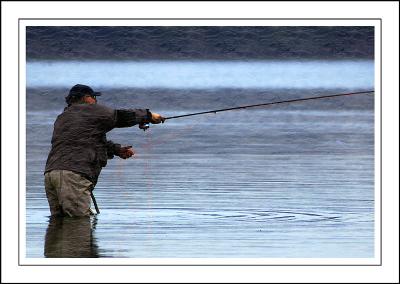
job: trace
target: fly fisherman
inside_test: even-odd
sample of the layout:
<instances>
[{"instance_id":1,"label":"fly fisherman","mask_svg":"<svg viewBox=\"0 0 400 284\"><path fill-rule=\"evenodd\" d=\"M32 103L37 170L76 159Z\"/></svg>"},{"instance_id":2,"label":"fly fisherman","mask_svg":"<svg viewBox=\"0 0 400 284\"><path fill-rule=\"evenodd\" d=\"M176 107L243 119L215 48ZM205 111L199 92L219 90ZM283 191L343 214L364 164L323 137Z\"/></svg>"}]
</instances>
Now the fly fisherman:
<instances>
[{"instance_id":1,"label":"fly fisherman","mask_svg":"<svg viewBox=\"0 0 400 284\"><path fill-rule=\"evenodd\" d=\"M102 168L106 166L108 159L112 159L115 155L124 159L132 157L134 153L130 146L122 146L106 139L106 133L115 128L128 127L138 124L140 129L146 129L146 123L157 124L165 120L162 116L156 113L152 113L147 109L120 109L116 110L97 104L96 97L102 94L94 91L88 86L79 84L72 87L66 99L68 105L55 121L53 135L51 141L52 145L45 168L45 189L50 209L51 215L68 216L72 217L79 216L87 216L93 214L90 208L91 192L94 188Z\"/></svg>"}]
</instances>

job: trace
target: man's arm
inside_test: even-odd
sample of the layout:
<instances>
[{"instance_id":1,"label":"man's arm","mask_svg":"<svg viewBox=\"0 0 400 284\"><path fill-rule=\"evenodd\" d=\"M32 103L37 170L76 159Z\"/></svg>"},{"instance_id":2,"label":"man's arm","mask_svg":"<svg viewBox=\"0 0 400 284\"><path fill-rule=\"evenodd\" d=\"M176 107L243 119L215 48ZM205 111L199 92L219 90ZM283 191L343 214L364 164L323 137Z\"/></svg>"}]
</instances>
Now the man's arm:
<instances>
[{"instance_id":1,"label":"man's arm","mask_svg":"<svg viewBox=\"0 0 400 284\"><path fill-rule=\"evenodd\" d=\"M107 144L107 155L108 159L112 159L114 156L118 156L121 158L125 159L129 158L134 155L134 151L132 148L132 146L122 146L109 140L108 140L106 146Z\"/></svg>"},{"instance_id":2,"label":"man's arm","mask_svg":"<svg viewBox=\"0 0 400 284\"><path fill-rule=\"evenodd\" d=\"M115 111L116 119L115 127L119 128L122 127L128 127L133 126L137 124L142 125L149 123L157 124L161 122L164 122L165 119L160 115L156 113L152 113L147 109L121 109Z\"/></svg>"},{"instance_id":3,"label":"man's arm","mask_svg":"<svg viewBox=\"0 0 400 284\"><path fill-rule=\"evenodd\" d=\"M118 154L121 148L121 145L113 142L114 141L109 140L108 139L106 143L107 149L107 155L108 159L113 159L111 158L115 157L113 156Z\"/></svg>"},{"instance_id":4,"label":"man's arm","mask_svg":"<svg viewBox=\"0 0 400 284\"><path fill-rule=\"evenodd\" d=\"M116 122L115 127L119 128L124 127L128 127L133 126L137 124L141 124L150 122L152 116L151 112L147 109L120 109L115 111L116 115Z\"/></svg>"}]
</instances>

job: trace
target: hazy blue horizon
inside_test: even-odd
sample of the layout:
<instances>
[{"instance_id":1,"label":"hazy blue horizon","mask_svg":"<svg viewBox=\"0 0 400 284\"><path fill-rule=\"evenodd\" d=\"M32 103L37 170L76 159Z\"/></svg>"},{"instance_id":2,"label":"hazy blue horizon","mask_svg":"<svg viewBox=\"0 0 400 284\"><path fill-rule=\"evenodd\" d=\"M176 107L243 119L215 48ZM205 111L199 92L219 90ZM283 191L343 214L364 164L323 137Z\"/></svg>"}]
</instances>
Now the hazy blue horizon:
<instances>
[{"instance_id":1,"label":"hazy blue horizon","mask_svg":"<svg viewBox=\"0 0 400 284\"><path fill-rule=\"evenodd\" d=\"M77 83L87 84L97 88L154 88L177 89L210 89L233 88L260 89L275 89L284 88L311 89L320 88L324 89L341 88L351 89L364 88L374 88L374 60L263 60L241 61L216 61L204 60L188 61L184 60L144 61L116 61L104 60L82 61L28 61L26 66L27 82L27 87L70 87Z\"/></svg>"}]
</instances>

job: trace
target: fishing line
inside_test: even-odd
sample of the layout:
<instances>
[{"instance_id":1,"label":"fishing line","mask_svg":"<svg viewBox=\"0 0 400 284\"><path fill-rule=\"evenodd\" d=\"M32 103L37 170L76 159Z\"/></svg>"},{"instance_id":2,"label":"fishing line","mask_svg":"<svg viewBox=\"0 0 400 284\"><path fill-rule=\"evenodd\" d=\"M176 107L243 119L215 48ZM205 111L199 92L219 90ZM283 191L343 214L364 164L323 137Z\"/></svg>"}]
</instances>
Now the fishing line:
<instances>
[{"instance_id":1,"label":"fishing line","mask_svg":"<svg viewBox=\"0 0 400 284\"><path fill-rule=\"evenodd\" d=\"M152 223L151 221L153 216L152 216L153 196L152 192L153 182L151 171L151 161L150 156L153 144L152 140L151 131L147 131L145 137L146 135L146 143L144 148L148 157L145 161L144 177L146 182L147 204L146 204L148 211L149 212L147 216L148 223L147 230L148 228L148 233L147 235L149 239L148 238L149 241L152 235Z\"/></svg>"}]
</instances>

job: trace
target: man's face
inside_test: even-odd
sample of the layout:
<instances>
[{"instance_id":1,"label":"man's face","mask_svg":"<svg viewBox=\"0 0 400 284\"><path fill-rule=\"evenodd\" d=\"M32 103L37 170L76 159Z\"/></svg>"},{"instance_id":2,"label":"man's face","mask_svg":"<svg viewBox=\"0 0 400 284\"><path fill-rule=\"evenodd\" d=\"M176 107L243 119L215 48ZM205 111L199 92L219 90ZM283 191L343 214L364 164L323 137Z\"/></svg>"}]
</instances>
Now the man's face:
<instances>
[{"instance_id":1,"label":"man's face","mask_svg":"<svg viewBox=\"0 0 400 284\"><path fill-rule=\"evenodd\" d=\"M97 100L95 96L85 95L84 98L84 102L87 104L96 104L97 102Z\"/></svg>"}]
</instances>

